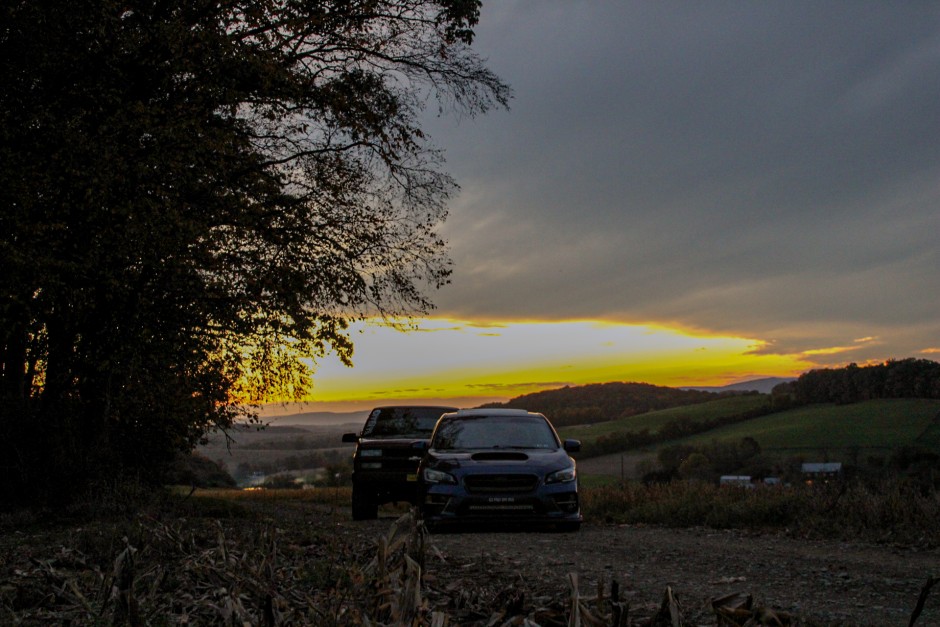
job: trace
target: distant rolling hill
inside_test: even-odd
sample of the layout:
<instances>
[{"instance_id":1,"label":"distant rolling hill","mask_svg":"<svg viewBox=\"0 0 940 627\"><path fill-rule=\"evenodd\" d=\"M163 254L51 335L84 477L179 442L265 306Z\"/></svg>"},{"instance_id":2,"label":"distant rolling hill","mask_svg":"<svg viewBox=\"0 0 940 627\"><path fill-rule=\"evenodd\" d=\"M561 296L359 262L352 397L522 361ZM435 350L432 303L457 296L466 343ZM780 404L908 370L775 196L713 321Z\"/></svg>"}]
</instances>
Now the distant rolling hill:
<instances>
[{"instance_id":1,"label":"distant rolling hill","mask_svg":"<svg viewBox=\"0 0 940 627\"><path fill-rule=\"evenodd\" d=\"M766 377L724 386L700 386L682 387L683 390L690 390L712 392L718 393L725 392L742 392L755 391L764 394L769 394L775 386L781 383L793 382L797 378Z\"/></svg>"}]
</instances>

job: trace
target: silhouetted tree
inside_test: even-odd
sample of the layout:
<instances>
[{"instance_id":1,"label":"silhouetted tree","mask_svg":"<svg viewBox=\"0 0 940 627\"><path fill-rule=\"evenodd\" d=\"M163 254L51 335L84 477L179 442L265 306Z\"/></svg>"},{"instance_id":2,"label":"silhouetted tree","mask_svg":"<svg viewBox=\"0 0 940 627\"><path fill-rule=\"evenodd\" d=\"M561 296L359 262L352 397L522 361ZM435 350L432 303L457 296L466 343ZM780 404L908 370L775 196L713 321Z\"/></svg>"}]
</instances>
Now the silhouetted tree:
<instances>
[{"instance_id":1,"label":"silhouetted tree","mask_svg":"<svg viewBox=\"0 0 940 627\"><path fill-rule=\"evenodd\" d=\"M262 1L239 4L217 0L90 0L72 3L8 2L0 10L0 360L0 464L5 478L0 498L24 501L69 497L95 477L123 472L146 478L213 426L229 426L244 402L265 397L296 398L308 389L309 371L303 360L334 351L348 363L353 347L345 331L351 318L420 314L432 306L424 292L447 282L451 266L436 230L454 186L417 122L428 97L468 115L506 104L510 91L469 49L480 8L478 0Z\"/></svg>"}]
</instances>

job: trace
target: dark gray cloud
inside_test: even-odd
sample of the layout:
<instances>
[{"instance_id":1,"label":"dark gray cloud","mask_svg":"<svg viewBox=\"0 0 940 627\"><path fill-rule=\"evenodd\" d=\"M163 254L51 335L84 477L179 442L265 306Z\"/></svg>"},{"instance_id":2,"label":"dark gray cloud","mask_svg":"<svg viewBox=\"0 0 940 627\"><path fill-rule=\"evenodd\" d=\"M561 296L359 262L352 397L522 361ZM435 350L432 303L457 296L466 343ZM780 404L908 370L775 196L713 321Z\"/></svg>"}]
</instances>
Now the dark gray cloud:
<instances>
[{"instance_id":1,"label":"dark gray cloud","mask_svg":"<svg viewBox=\"0 0 940 627\"><path fill-rule=\"evenodd\" d=\"M592 318L662 322L774 341L772 349L787 352L849 345L860 337L877 337L838 359L903 357L940 344L940 98L940 3L775 3L595 2L502 0L485 2L475 48L516 91L511 111L459 122L433 119L431 129L462 189L445 230L457 264L453 284L435 297L443 313L474 318Z\"/></svg>"}]
</instances>

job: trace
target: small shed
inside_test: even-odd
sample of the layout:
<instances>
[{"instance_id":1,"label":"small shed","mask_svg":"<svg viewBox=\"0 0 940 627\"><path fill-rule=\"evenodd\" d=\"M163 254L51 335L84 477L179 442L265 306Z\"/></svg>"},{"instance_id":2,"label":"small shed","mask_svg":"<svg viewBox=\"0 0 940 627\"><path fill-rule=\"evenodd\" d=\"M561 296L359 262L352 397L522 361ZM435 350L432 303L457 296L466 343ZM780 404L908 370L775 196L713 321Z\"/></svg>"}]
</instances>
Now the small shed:
<instances>
[{"instance_id":1,"label":"small shed","mask_svg":"<svg viewBox=\"0 0 940 627\"><path fill-rule=\"evenodd\" d=\"M719 480L719 485L724 486L734 486L751 488L753 485L751 476L743 475L722 475Z\"/></svg>"},{"instance_id":2,"label":"small shed","mask_svg":"<svg viewBox=\"0 0 940 627\"><path fill-rule=\"evenodd\" d=\"M842 477L842 462L825 462L823 463L803 463L801 469L802 475L805 482L810 483L818 481L826 481Z\"/></svg>"}]
</instances>

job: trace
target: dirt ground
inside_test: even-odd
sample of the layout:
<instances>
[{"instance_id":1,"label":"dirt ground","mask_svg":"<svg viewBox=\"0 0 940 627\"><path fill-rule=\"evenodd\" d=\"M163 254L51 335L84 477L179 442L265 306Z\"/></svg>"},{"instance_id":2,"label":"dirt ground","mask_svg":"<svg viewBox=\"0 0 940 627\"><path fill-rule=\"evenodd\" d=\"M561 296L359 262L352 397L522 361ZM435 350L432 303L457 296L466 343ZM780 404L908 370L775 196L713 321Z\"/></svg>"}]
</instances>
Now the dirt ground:
<instances>
[{"instance_id":1,"label":"dirt ground","mask_svg":"<svg viewBox=\"0 0 940 627\"><path fill-rule=\"evenodd\" d=\"M528 532L473 532L433 534L430 541L440 554L428 561L428 573L438 580L491 580L496 588L522 590L531 598L547 598L569 589L567 573L577 573L581 595L596 596L599 583L606 591L615 579L636 616L649 616L659 607L667 587L671 587L679 603L685 625L715 625L715 618L708 601L735 592L753 595L756 604L797 615L804 625L907 625L928 578L940 576L940 551L794 538L779 534L769 535L709 529L671 529L634 526L599 525L586 523L578 533ZM916 625L940 625L940 584L931 591ZM342 523L351 532L380 534L393 520L392 516L368 523Z\"/></svg>"},{"instance_id":2,"label":"dirt ground","mask_svg":"<svg viewBox=\"0 0 940 627\"><path fill-rule=\"evenodd\" d=\"M449 626L521 625L568 626L573 594L568 573L577 574L577 591L591 608L610 607L595 601L599 592L608 598L614 581L628 605L628 625L647 625L658 612L668 588L675 595L685 627L717 624L710 600L735 593L753 596L754 605L788 613L796 618L787 625L907 626L927 581L940 576L940 550L792 537L782 533L766 534L698 528L676 529L586 522L576 533L526 530L468 531L432 534L425 549L420 593L431 611L448 615ZM379 520L353 522L348 507L282 501L250 503L251 512L219 519L175 517L144 520L142 530L129 533L138 551L132 589L150 614L173 622L189 615L188 624L217 624L222 601L236 589L254 593L237 597L247 603L259 589L275 596L285 619L265 624L309 624L309 610L335 599L336 573L361 567L380 554L380 539L389 537L403 509L383 507ZM6 529L0 535L0 624L88 624L88 617L99 617L91 624L122 624L104 619L116 615L118 573L123 542L89 524L71 528L57 525ZM917 626L940 625L940 583L927 596ZM337 556L346 556L331 579L320 576ZM263 624L253 613L244 624ZM127 529L138 529L138 522L128 521ZM268 549L277 546L276 561Z\"/></svg>"}]
</instances>

